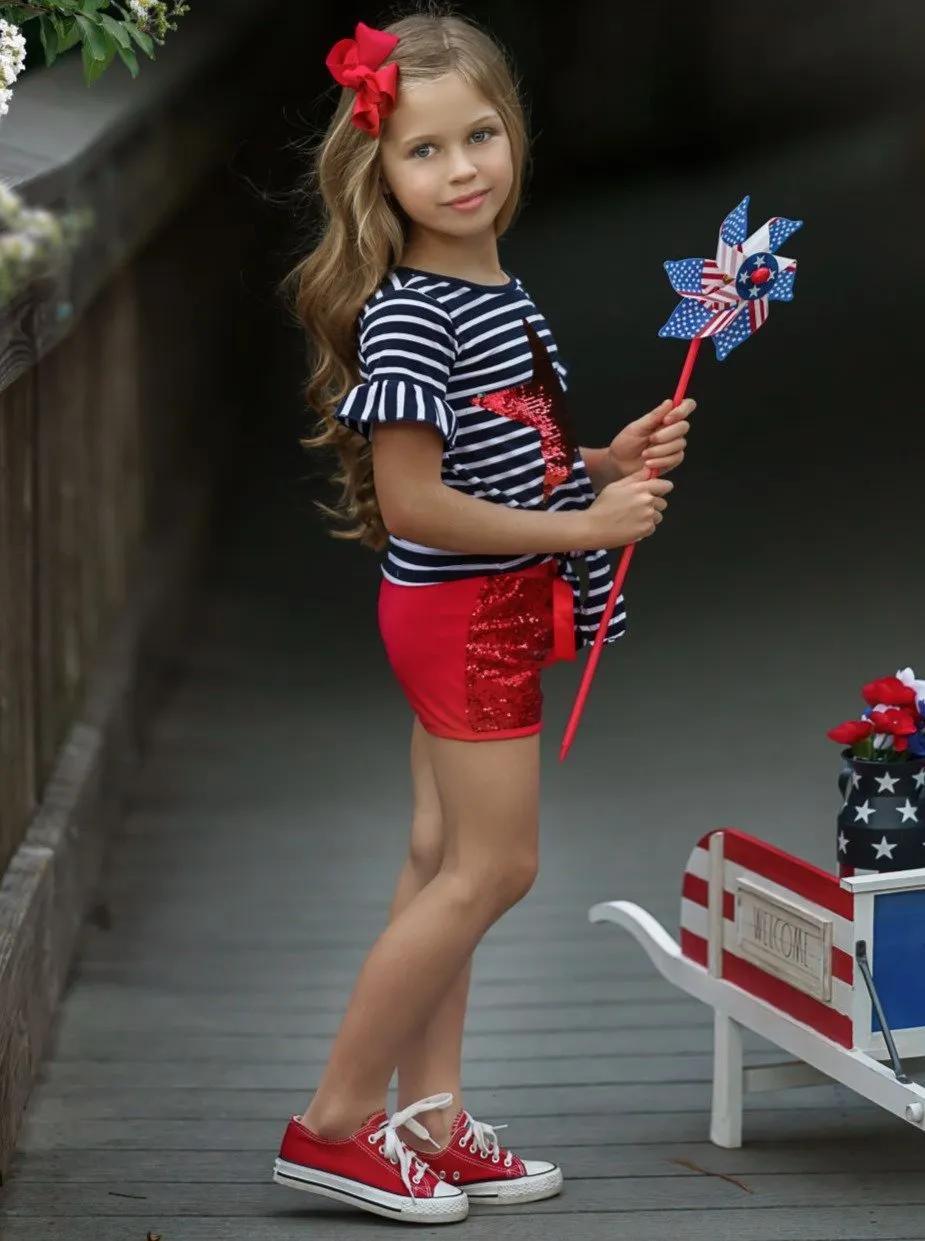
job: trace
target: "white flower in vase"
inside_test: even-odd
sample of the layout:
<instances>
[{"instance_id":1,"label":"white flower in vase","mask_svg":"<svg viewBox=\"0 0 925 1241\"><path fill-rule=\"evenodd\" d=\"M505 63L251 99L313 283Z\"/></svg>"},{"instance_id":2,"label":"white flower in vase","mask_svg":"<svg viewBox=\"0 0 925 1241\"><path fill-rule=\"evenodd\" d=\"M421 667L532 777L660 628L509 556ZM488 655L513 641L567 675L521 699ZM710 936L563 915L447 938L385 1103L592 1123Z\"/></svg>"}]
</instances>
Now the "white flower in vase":
<instances>
[{"instance_id":1,"label":"white flower in vase","mask_svg":"<svg viewBox=\"0 0 925 1241\"><path fill-rule=\"evenodd\" d=\"M898 680L914 690L918 707L921 712L923 701L925 699L925 680L916 679L913 671L910 666L906 668L897 671L896 675Z\"/></svg>"}]
</instances>

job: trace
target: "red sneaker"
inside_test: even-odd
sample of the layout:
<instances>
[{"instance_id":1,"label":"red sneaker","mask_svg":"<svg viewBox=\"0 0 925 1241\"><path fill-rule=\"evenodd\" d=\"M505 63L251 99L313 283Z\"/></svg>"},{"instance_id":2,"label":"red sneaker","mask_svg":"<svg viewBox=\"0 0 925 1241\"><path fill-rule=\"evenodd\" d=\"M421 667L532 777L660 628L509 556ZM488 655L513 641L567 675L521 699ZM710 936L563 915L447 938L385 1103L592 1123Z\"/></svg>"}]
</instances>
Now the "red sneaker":
<instances>
[{"instance_id":1,"label":"red sneaker","mask_svg":"<svg viewBox=\"0 0 925 1241\"><path fill-rule=\"evenodd\" d=\"M455 1185L463 1190L472 1204L500 1205L531 1202L551 1197L560 1192L563 1182L562 1170L552 1163L522 1160L500 1146L495 1128L477 1121L464 1110L457 1115L447 1146L437 1153L427 1156L430 1167L444 1183Z\"/></svg>"},{"instance_id":2,"label":"red sneaker","mask_svg":"<svg viewBox=\"0 0 925 1241\"><path fill-rule=\"evenodd\" d=\"M419 1113L451 1105L451 1095L441 1095L420 1101L387 1119L385 1111L372 1115L356 1133L344 1140L329 1140L319 1137L293 1117L288 1124L274 1168L273 1179L280 1184L340 1201L367 1211L404 1222L431 1224L447 1223L466 1219L469 1204L465 1193L440 1179L422 1158L401 1141L396 1131L404 1124L429 1141L427 1132L413 1117Z\"/></svg>"}]
</instances>

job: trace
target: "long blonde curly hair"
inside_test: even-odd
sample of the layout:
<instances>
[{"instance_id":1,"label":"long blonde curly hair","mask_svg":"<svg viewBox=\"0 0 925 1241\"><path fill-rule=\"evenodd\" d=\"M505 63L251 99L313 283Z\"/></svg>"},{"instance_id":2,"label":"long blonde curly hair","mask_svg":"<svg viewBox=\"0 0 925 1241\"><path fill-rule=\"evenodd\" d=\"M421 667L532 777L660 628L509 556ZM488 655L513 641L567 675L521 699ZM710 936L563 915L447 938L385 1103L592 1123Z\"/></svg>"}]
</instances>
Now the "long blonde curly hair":
<instances>
[{"instance_id":1,"label":"long blonde curly hair","mask_svg":"<svg viewBox=\"0 0 925 1241\"><path fill-rule=\"evenodd\" d=\"M407 242L407 220L383 193L378 142L350 122L356 93L345 87L332 120L315 153L312 179L322 207L322 232L314 248L292 273L296 311L312 346L313 364L306 390L309 407L319 416L316 434L301 441L305 448L335 450L340 464L334 478L341 491L337 507L319 506L344 524L333 536L357 540L376 551L385 547L388 538L374 490L371 444L360 434L335 421L333 410L359 379L356 328L359 312L390 270L400 262ZM453 71L480 92L502 118L511 146L514 178L511 190L494 223L497 236L503 234L516 214L526 169L528 146L525 117L517 86L505 54L492 38L471 23L446 12L413 12L384 28L401 40L386 62L399 64L399 94L403 83L437 79Z\"/></svg>"}]
</instances>

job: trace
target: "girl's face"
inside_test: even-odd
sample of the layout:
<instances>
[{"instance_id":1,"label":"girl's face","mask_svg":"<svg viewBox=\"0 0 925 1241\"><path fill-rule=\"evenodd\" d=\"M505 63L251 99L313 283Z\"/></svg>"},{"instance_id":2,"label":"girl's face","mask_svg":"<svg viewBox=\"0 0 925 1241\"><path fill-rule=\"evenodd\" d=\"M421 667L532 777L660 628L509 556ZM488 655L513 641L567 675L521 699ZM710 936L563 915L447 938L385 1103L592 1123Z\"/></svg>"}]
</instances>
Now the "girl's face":
<instances>
[{"instance_id":1,"label":"girl's face","mask_svg":"<svg viewBox=\"0 0 925 1241\"><path fill-rule=\"evenodd\" d=\"M493 223L510 193L514 175L509 139L497 112L475 89L454 73L436 80L408 85L400 90L398 105L385 124L379 150L385 182L410 220L421 229L451 237L469 238L493 231Z\"/></svg>"}]
</instances>

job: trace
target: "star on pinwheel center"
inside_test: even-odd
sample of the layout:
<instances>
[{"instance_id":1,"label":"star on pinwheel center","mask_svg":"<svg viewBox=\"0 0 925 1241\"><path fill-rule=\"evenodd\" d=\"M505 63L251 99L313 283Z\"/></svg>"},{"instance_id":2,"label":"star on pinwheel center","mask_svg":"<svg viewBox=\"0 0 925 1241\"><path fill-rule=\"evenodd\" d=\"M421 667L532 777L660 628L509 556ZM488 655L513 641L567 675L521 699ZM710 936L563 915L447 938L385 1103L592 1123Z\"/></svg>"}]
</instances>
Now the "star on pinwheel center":
<instances>
[{"instance_id":1,"label":"star on pinwheel center","mask_svg":"<svg viewBox=\"0 0 925 1241\"><path fill-rule=\"evenodd\" d=\"M776 256L767 252L758 252L745 259L739 267L735 281L737 295L745 300L751 300L758 296L764 297L768 295L776 282L780 269Z\"/></svg>"}]
</instances>

